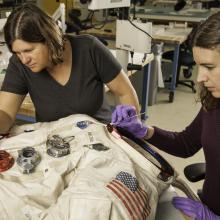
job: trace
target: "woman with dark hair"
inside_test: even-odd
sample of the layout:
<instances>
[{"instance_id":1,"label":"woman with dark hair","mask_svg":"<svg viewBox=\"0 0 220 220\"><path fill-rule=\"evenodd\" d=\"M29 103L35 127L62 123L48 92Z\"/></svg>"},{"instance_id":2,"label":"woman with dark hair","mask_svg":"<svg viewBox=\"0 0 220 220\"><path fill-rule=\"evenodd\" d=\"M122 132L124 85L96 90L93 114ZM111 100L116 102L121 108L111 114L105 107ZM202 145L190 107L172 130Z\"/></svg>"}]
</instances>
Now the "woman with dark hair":
<instances>
[{"instance_id":1,"label":"woman with dark hair","mask_svg":"<svg viewBox=\"0 0 220 220\"><path fill-rule=\"evenodd\" d=\"M218 201L220 193L220 174L219 170L220 164L220 82L220 12L211 16L194 31L191 37L191 43L193 51L193 55L198 68L197 82L201 85L200 96L202 107L195 119L182 132L175 132L163 130L157 127L143 125L137 117L129 117L136 114L135 108L131 106L127 106L123 105L117 106L112 115L112 123L129 131L139 138L143 138L150 143L162 150L176 156L186 158L192 156L202 148L204 151L206 162L206 174L202 194L202 202L197 202L187 198L177 197L173 197L173 205L187 215L197 220L220 220L220 206Z\"/></svg>"},{"instance_id":2,"label":"woman with dark hair","mask_svg":"<svg viewBox=\"0 0 220 220\"><path fill-rule=\"evenodd\" d=\"M139 107L136 93L127 76L123 71L121 66L106 47L98 40L95 37L87 35L75 36L64 36L59 27L53 19L36 6L32 4L25 4L17 8L10 14L4 27L4 34L6 43L9 49L13 54L10 60L2 86L0 94L0 133L7 132L12 125L18 110L27 93L29 93L35 107L37 121L46 122L55 120L76 113L89 115L104 123L110 122L111 118L111 110L105 99L104 92L104 84L118 97L121 103L134 105L139 112Z\"/></svg>"}]
</instances>

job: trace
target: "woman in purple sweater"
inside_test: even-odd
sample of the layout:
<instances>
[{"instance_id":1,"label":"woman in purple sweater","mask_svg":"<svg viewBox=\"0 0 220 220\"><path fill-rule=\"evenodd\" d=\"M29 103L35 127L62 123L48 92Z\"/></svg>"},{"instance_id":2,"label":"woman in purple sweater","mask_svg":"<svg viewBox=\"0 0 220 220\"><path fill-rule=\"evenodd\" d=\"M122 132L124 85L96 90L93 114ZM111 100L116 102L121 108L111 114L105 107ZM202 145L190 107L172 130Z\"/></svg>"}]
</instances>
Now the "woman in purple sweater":
<instances>
[{"instance_id":1,"label":"woman in purple sweater","mask_svg":"<svg viewBox=\"0 0 220 220\"><path fill-rule=\"evenodd\" d=\"M112 115L112 122L126 129L134 134L137 138L143 138L160 149L173 155L184 158L192 156L202 148L204 151L206 163L206 173L202 195L202 202L197 202L187 198L179 197L174 197L173 201L173 205L187 215L197 220L220 220L220 205L219 201L220 191L220 171L218 170L220 166L220 11L208 18L205 22L201 24L193 34L191 42L195 61L198 66L198 71L197 82L201 84L200 97L202 107L195 119L181 132L174 132L163 130L157 127L143 125L137 117L128 118L131 116L136 114L135 108L131 106L127 106L123 105L117 106Z\"/></svg>"}]
</instances>

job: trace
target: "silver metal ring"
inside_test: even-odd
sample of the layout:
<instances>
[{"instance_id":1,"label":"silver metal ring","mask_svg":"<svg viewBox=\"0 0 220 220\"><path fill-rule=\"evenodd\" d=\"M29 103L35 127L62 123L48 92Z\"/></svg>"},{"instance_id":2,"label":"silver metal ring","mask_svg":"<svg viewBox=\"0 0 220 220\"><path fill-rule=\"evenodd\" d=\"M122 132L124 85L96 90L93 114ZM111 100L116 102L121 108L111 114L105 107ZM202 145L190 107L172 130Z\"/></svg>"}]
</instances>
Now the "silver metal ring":
<instances>
[{"instance_id":1,"label":"silver metal ring","mask_svg":"<svg viewBox=\"0 0 220 220\"><path fill-rule=\"evenodd\" d=\"M18 151L18 153L17 164L21 167L24 174L28 174L33 172L36 166L40 163L41 159L40 154L32 147L26 147L21 150Z\"/></svg>"},{"instance_id":2,"label":"silver metal ring","mask_svg":"<svg viewBox=\"0 0 220 220\"><path fill-rule=\"evenodd\" d=\"M65 139L58 135L52 135L52 136L48 138L46 144L48 156L49 155L53 157L61 157L69 154L70 152L70 144Z\"/></svg>"}]
</instances>

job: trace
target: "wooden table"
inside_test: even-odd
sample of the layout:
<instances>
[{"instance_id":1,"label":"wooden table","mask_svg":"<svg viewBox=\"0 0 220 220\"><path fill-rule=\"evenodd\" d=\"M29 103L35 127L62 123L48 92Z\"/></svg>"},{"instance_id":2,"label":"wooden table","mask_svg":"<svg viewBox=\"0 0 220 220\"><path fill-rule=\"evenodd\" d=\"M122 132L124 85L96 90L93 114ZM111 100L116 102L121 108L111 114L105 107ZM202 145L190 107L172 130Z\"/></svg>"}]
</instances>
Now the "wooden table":
<instances>
[{"instance_id":1,"label":"wooden table","mask_svg":"<svg viewBox=\"0 0 220 220\"><path fill-rule=\"evenodd\" d=\"M152 35L154 43L158 43L162 42L167 45L174 47L174 54L172 66L172 78L169 89L170 90L169 95L169 102L173 102L174 98L174 94L176 85L176 81L178 64L180 46L187 38L192 29L193 28L183 28L171 27L163 25L153 25L153 31ZM112 23L108 23L101 29L94 29L94 28L79 32L82 34L90 34L98 37L102 37L108 39L115 40L116 36L116 23L114 22L110 22Z\"/></svg>"},{"instance_id":2,"label":"wooden table","mask_svg":"<svg viewBox=\"0 0 220 220\"><path fill-rule=\"evenodd\" d=\"M31 100L29 95L27 95L24 100L20 108L16 117L18 119L27 121L32 122L36 122L35 115L35 109L33 104Z\"/></svg>"},{"instance_id":3,"label":"wooden table","mask_svg":"<svg viewBox=\"0 0 220 220\"><path fill-rule=\"evenodd\" d=\"M181 28L171 27L164 25L153 25L153 35L152 33L153 41L156 42L161 42L161 41L165 43L173 43L171 44L177 43L179 44L185 41L192 28ZM115 40L116 36L116 23L114 22L110 22L112 23L107 23L103 28L99 29L95 29L93 28L85 30L80 32L80 34L90 34L98 37L102 37L106 39ZM158 29L160 28L161 30Z\"/></svg>"},{"instance_id":4,"label":"wooden table","mask_svg":"<svg viewBox=\"0 0 220 220\"><path fill-rule=\"evenodd\" d=\"M189 34L192 30L192 28L183 28L177 27L161 26L163 27L161 31L156 25L154 26L153 27L153 34L154 42L164 42L166 45L174 47L173 61L172 64L172 75L171 82L169 88L169 102L173 102L175 93L176 83L177 76L178 62L179 58L180 46L187 38Z\"/></svg>"},{"instance_id":5,"label":"wooden table","mask_svg":"<svg viewBox=\"0 0 220 220\"><path fill-rule=\"evenodd\" d=\"M142 6L136 7L136 17L139 18L146 19L149 21L158 21L163 22L163 23L172 21L173 22L186 22L192 24L197 24L205 20L211 15L220 10L218 9L200 9L192 8L191 6L185 7L181 10L179 11L175 11L173 6L171 7L165 7L149 5L144 5L146 6ZM133 8L132 10L131 8L131 14L132 12Z\"/></svg>"}]
</instances>

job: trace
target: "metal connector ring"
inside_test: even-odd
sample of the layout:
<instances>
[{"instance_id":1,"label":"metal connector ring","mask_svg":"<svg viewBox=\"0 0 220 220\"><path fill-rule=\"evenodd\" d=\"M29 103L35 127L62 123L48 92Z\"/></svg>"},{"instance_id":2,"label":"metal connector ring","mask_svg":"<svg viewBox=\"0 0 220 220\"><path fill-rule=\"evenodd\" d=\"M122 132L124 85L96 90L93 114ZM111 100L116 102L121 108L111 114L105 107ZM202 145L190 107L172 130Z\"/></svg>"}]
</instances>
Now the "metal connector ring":
<instances>
[{"instance_id":1,"label":"metal connector ring","mask_svg":"<svg viewBox=\"0 0 220 220\"><path fill-rule=\"evenodd\" d=\"M41 159L40 154L32 147L26 147L21 150L18 151L18 155L19 153L17 160L17 164L21 167L24 174L28 174L33 172L36 166L40 163Z\"/></svg>"}]
</instances>

